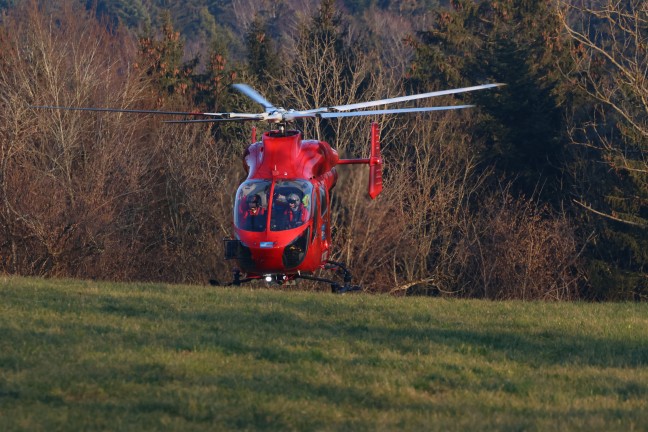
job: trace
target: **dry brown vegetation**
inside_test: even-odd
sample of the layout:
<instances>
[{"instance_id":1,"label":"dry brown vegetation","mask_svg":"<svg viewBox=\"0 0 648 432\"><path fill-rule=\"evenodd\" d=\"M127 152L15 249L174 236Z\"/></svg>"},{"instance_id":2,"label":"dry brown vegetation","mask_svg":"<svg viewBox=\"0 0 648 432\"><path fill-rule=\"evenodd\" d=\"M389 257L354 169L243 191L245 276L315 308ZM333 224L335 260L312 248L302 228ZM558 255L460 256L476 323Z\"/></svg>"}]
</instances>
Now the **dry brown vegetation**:
<instances>
[{"instance_id":1,"label":"dry brown vegetation","mask_svg":"<svg viewBox=\"0 0 648 432\"><path fill-rule=\"evenodd\" d=\"M222 239L230 234L232 195L243 175L238 148L203 126L162 125L158 119L134 115L29 109L29 105L103 106L147 109L160 101L149 79L135 69L137 45L129 35L109 30L67 1L60 8L45 15L34 3L1 19L0 36L0 271L14 274L129 280L156 280L204 283L210 278L229 281L230 264L223 261ZM335 259L348 263L357 279L368 291L401 293L410 292L491 298L575 299L579 282L578 241L569 218L522 198L513 198L505 185L495 190L483 186L490 171L478 167L466 124L474 120L464 112L381 120L386 168L384 193L373 203L366 196L367 172L358 168L342 168L333 204ZM356 52L353 65L343 65L325 49L312 50L297 33L290 47L298 53L288 67L293 73L273 80L291 91L285 99L297 106L347 103L360 96L366 99L403 92L390 70ZM345 156L359 156L368 149L369 121L364 119L305 125L309 137L331 136L331 143ZM350 75L325 69L338 67L353 71Z\"/></svg>"}]
</instances>

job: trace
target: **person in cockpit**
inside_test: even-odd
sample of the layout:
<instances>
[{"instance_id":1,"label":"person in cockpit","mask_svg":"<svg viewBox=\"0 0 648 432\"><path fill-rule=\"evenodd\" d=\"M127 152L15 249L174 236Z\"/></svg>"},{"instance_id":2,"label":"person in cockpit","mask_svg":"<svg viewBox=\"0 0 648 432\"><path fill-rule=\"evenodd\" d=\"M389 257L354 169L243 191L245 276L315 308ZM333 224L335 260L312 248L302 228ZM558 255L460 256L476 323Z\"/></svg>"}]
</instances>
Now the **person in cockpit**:
<instances>
[{"instance_id":1,"label":"person in cockpit","mask_svg":"<svg viewBox=\"0 0 648 432\"><path fill-rule=\"evenodd\" d=\"M242 222L243 220L242 228L251 231L262 231L265 229L266 219L266 209L261 204L261 197L255 193L246 197L247 208L242 215Z\"/></svg>"},{"instance_id":2,"label":"person in cockpit","mask_svg":"<svg viewBox=\"0 0 648 432\"><path fill-rule=\"evenodd\" d=\"M294 228L303 224L308 218L308 211L304 205L299 198L298 194L292 193L287 197L288 205L284 213L285 223L288 228Z\"/></svg>"}]
</instances>

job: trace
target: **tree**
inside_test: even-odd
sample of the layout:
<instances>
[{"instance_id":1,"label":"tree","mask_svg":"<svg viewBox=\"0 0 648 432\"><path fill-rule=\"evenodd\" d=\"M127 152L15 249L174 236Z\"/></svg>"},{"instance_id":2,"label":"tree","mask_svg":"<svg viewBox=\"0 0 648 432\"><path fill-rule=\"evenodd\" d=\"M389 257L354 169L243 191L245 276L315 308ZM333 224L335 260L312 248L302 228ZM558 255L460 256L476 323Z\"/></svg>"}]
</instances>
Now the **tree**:
<instances>
[{"instance_id":1,"label":"tree","mask_svg":"<svg viewBox=\"0 0 648 432\"><path fill-rule=\"evenodd\" d=\"M282 90L280 102L288 106L302 109L347 104L361 100L371 100L377 88L371 89L368 84L371 80L371 63L368 56L359 50L360 42L348 33L348 25L337 8L334 0L324 0L312 15L299 22L295 37L285 42L282 58L286 59L284 73L278 80ZM366 119L345 119L344 123L337 120L322 122L317 119L313 122L305 122L304 127L305 135L327 140L341 151L352 150L353 139L349 138L361 123L366 125ZM340 140L340 129L344 127L346 139Z\"/></svg>"},{"instance_id":2,"label":"tree","mask_svg":"<svg viewBox=\"0 0 648 432\"><path fill-rule=\"evenodd\" d=\"M561 28L550 2L540 0L468 1L459 0L451 2L452 10L439 10L430 29L420 33L411 41L416 51L408 85L416 92L475 85L487 82L501 82L507 85L495 91L467 94L462 97L478 106L455 120L462 122L462 131L445 137L446 146L464 146L465 151L478 157L473 159L463 156L463 164L448 165L469 176L443 186L458 198L450 204L457 212L448 218L445 208L436 208L434 216L420 220L421 240L434 239L425 255L425 265L442 291L452 290L458 294L491 298L572 298L576 295L579 278L578 263L578 243L573 224L561 209L569 191L567 140L563 103L569 97L558 69L566 54L561 37ZM422 203L442 201L444 195L434 187L418 200ZM437 104L452 104L451 100L438 99ZM431 183L423 177L417 183L427 185ZM413 209L426 208L420 203Z\"/></svg>"},{"instance_id":3,"label":"tree","mask_svg":"<svg viewBox=\"0 0 648 432\"><path fill-rule=\"evenodd\" d=\"M147 217L146 204L149 198L146 181L151 159L139 138L145 134L138 119L115 116L89 116L84 113L29 109L28 105L107 106L130 107L142 98L139 76L128 71L128 60L135 49L124 34L106 30L76 2L69 0L53 5L34 1L24 2L9 14L0 29L0 133L0 248L2 270L18 274L129 278L134 267L127 265L128 258L141 244L138 235Z\"/></svg>"},{"instance_id":4,"label":"tree","mask_svg":"<svg viewBox=\"0 0 648 432\"><path fill-rule=\"evenodd\" d=\"M183 63L184 45L179 32L174 29L169 12L165 12L162 16L161 33L161 38L157 39L151 35L141 37L139 41L141 62L137 65L151 80L159 94L159 104L163 104L176 95L183 95L188 92L191 83L191 75L198 62L198 57ZM175 101L179 103L181 98L176 97Z\"/></svg>"},{"instance_id":5,"label":"tree","mask_svg":"<svg viewBox=\"0 0 648 432\"><path fill-rule=\"evenodd\" d=\"M15 0L0 0L0 10L12 7L15 5Z\"/></svg>"},{"instance_id":6,"label":"tree","mask_svg":"<svg viewBox=\"0 0 648 432\"><path fill-rule=\"evenodd\" d=\"M247 30L246 41L248 63L247 64L250 75L261 85L266 86L272 77L277 76L280 68L279 57L277 50L274 47L273 41L268 31L268 24L264 20L261 14L257 14Z\"/></svg>"},{"instance_id":7,"label":"tree","mask_svg":"<svg viewBox=\"0 0 648 432\"><path fill-rule=\"evenodd\" d=\"M596 228L597 237L591 247L590 279L593 286L591 297L646 298L648 293L648 165L648 12L645 2L636 0L589 2L576 0L561 2L560 17L563 27L571 39L572 68L563 71L571 83L587 98L577 115L584 116L572 129L572 141L583 149L589 163L583 163L583 178L575 201L587 210L587 222Z\"/></svg>"},{"instance_id":8,"label":"tree","mask_svg":"<svg viewBox=\"0 0 648 432\"><path fill-rule=\"evenodd\" d=\"M150 25L151 19L149 13L140 0L86 0L86 9L95 9L97 17L101 18L105 18L115 27L120 23L130 28L136 28Z\"/></svg>"},{"instance_id":9,"label":"tree","mask_svg":"<svg viewBox=\"0 0 648 432\"><path fill-rule=\"evenodd\" d=\"M465 96L479 105L473 128L484 164L488 166L495 165L497 176L513 183L513 191L526 197L537 196L558 208L566 193L565 168L568 161L565 151L566 137L562 103L566 96L557 67L564 57L559 24L550 2L539 0L469 1L457 0L452 2L452 11L439 11L431 30L419 33L419 40L415 40L416 55L412 70L412 86L420 91L432 88L467 86L485 82L501 82L507 85L497 91Z\"/></svg>"}]
</instances>

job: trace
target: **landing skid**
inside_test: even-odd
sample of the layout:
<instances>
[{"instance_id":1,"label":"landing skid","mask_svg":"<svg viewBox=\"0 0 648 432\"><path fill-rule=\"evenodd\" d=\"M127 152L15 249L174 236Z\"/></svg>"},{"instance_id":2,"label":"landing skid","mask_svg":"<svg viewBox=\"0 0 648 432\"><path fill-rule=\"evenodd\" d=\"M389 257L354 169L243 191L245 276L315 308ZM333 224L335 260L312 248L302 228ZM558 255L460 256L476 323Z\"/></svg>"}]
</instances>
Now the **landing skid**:
<instances>
[{"instance_id":1,"label":"landing skid","mask_svg":"<svg viewBox=\"0 0 648 432\"><path fill-rule=\"evenodd\" d=\"M239 269L234 269L233 274L233 279L234 280L225 286L240 286L241 284L255 280L259 280L261 278L259 277L255 277L241 278L241 273Z\"/></svg>"},{"instance_id":2,"label":"landing skid","mask_svg":"<svg viewBox=\"0 0 648 432\"><path fill-rule=\"evenodd\" d=\"M327 270L332 270L337 272L342 277L343 281L342 283L331 279L302 274L289 275L288 278L284 277L286 281L297 279L311 280L330 284L333 293L341 294L361 290L360 285L351 285L352 277L351 273L349 270L344 264L332 261L326 261L323 268ZM261 280L263 276L255 276L243 278L242 279L240 269L235 269L233 272L233 280L225 286L240 286L241 284L256 280ZM279 283L284 283L278 278L274 280Z\"/></svg>"},{"instance_id":3,"label":"landing skid","mask_svg":"<svg viewBox=\"0 0 648 432\"><path fill-rule=\"evenodd\" d=\"M295 275L295 278L297 278L316 281L330 284L333 293L342 294L347 292L358 291L362 290L360 286L351 284L352 276L348 268L342 263L331 261L326 261L324 269L337 271L343 277L343 283L342 285L334 280L312 276L299 274Z\"/></svg>"}]
</instances>

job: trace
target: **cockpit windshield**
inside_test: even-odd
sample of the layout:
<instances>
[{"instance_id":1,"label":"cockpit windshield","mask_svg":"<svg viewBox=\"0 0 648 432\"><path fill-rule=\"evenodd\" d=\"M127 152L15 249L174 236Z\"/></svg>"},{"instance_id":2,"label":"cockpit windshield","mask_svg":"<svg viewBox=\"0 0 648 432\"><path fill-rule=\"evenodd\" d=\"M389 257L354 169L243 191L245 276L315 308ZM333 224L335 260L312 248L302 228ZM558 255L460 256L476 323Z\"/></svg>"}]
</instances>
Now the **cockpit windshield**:
<instances>
[{"instance_id":1,"label":"cockpit windshield","mask_svg":"<svg viewBox=\"0 0 648 432\"><path fill-rule=\"evenodd\" d=\"M241 184L237 192L234 215L235 226L240 229L248 231L260 232L265 231L267 224L267 218L270 214L270 231L280 231L296 228L309 222L311 217L313 184L306 180L280 180L275 183L272 197L270 198L271 182L267 180L248 180Z\"/></svg>"},{"instance_id":2,"label":"cockpit windshield","mask_svg":"<svg viewBox=\"0 0 648 432\"><path fill-rule=\"evenodd\" d=\"M280 231L295 228L304 225L309 221L311 216L312 184L306 180L282 180L276 182L273 193L270 227L271 231Z\"/></svg>"},{"instance_id":3,"label":"cockpit windshield","mask_svg":"<svg viewBox=\"0 0 648 432\"><path fill-rule=\"evenodd\" d=\"M235 204L234 219L236 227L243 230L260 232L265 231L267 223L267 217L269 202L269 196L272 182L264 180L250 180L241 184L237 192Z\"/></svg>"}]
</instances>

